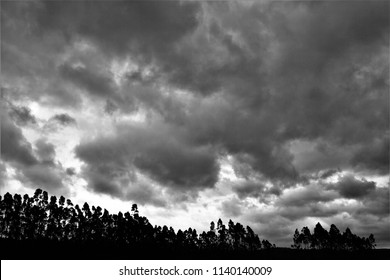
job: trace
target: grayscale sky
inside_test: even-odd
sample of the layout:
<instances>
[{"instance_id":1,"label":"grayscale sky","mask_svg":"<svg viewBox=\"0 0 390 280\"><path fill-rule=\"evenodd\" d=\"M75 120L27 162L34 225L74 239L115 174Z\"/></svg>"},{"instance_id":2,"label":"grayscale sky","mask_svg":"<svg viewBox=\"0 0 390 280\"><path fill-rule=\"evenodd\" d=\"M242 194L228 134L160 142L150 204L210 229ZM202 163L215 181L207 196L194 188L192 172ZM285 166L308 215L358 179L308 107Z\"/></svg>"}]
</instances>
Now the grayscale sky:
<instances>
[{"instance_id":1,"label":"grayscale sky","mask_svg":"<svg viewBox=\"0 0 390 280\"><path fill-rule=\"evenodd\" d=\"M32 193L38 186L53 195L63 195L75 202L102 206L112 212L129 211L131 204L137 203L141 212L152 224L171 225L177 230L192 227L201 232L220 217L226 224L229 219L251 227L263 238L280 246L290 246L295 228L311 227L320 222L326 230L334 222L342 232L348 225L355 234L366 236L373 232L379 246L390 247L389 186L389 1L300 2L291 1L1 1L1 158L0 169L1 193Z\"/></svg>"}]
</instances>

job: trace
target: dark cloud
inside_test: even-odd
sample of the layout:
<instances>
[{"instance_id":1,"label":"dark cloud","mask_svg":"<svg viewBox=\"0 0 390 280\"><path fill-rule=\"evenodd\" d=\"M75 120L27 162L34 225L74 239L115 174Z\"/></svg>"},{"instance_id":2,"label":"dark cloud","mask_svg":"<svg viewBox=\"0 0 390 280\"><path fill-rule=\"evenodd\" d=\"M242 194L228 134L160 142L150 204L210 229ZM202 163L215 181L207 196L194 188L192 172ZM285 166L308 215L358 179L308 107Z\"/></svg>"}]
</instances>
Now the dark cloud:
<instances>
[{"instance_id":1,"label":"dark cloud","mask_svg":"<svg viewBox=\"0 0 390 280\"><path fill-rule=\"evenodd\" d=\"M23 126L29 124L35 124L38 122L33 114L32 116L31 109L28 108L23 106L13 106L11 107L10 116L18 125Z\"/></svg>"},{"instance_id":2,"label":"dark cloud","mask_svg":"<svg viewBox=\"0 0 390 280\"><path fill-rule=\"evenodd\" d=\"M356 152L351 160L352 165L359 168L381 174L388 174L390 169L390 149L389 151L390 144L388 136L381 139L374 139L370 145L365 145L360 147L358 151Z\"/></svg>"},{"instance_id":3,"label":"dark cloud","mask_svg":"<svg viewBox=\"0 0 390 280\"><path fill-rule=\"evenodd\" d=\"M330 188L332 188L338 191L342 197L348 198L359 199L368 195L372 192L375 191L376 185L376 183L372 181L360 180L356 178L352 175L346 175L339 179L339 181L335 185Z\"/></svg>"},{"instance_id":4,"label":"dark cloud","mask_svg":"<svg viewBox=\"0 0 390 280\"><path fill-rule=\"evenodd\" d=\"M1 156L5 163L9 163L16 171L16 177L28 187L35 188L39 187L53 191L56 193L66 193L67 189L63 184L62 180L64 175L62 168L58 164L54 163L55 154L54 145L42 139L37 140L35 153L31 144L24 136L21 129L15 125L10 118L10 117L2 112L1 125Z\"/></svg>"},{"instance_id":5,"label":"dark cloud","mask_svg":"<svg viewBox=\"0 0 390 280\"><path fill-rule=\"evenodd\" d=\"M27 167L18 171L21 171L17 174L17 178L22 182L26 184L24 185L34 189L38 188L42 188L50 191L57 194L60 193L65 194L69 191L66 188L63 183L63 173L61 169L56 166L53 166L42 163L43 164L38 164Z\"/></svg>"},{"instance_id":6,"label":"dark cloud","mask_svg":"<svg viewBox=\"0 0 390 280\"><path fill-rule=\"evenodd\" d=\"M282 208L276 213L279 215L291 221L296 221L300 220L304 217L310 217L318 219L335 216L337 214L341 213L341 209L330 207L325 204L321 204L316 202L317 203L311 203L307 205L299 206L291 206Z\"/></svg>"},{"instance_id":7,"label":"dark cloud","mask_svg":"<svg viewBox=\"0 0 390 280\"><path fill-rule=\"evenodd\" d=\"M157 65L163 69L165 78L171 83L180 88L189 90L201 96L208 96L219 92L223 92L229 95L239 90L244 98L240 98L234 101L244 103L249 106L259 105L266 94L264 90L264 72L261 66L264 50L268 45L269 39L265 34L263 24L267 17L265 13L255 14L256 5L241 6L234 3L221 2L217 3L208 2L201 4L203 8L199 16L200 22L196 29L191 36L187 36L177 47L177 51L164 56L158 57ZM251 48L256 44L256 53L261 55L253 55L252 50L247 48L248 44Z\"/></svg>"},{"instance_id":8,"label":"dark cloud","mask_svg":"<svg viewBox=\"0 0 390 280\"><path fill-rule=\"evenodd\" d=\"M81 100L75 91L68 88L62 80L58 78L57 71L52 70L57 68L60 57L67 46L66 41L61 32L48 33L44 32L40 32L39 27L36 23L37 14L41 8L41 2L37 1L20 2L18 1L9 1L2 4L1 17L2 44L1 53L2 61L1 65L2 75L4 77L2 86L7 92L7 96L13 100L26 101L42 102L63 107L67 106L74 107L79 105Z\"/></svg>"},{"instance_id":9,"label":"dark cloud","mask_svg":"<svg viewBox=\"0 0 390 280\"><path fill-rule=\"evenodd\" d=\"M282 45L279 72L285 78L279 79L279 75L274 77L280 81L277 87L279 97L277 102L279 109L285 108L286 125L285 136L316 139L320 137L329 142L335 142L339 145L362 143L366 145L377 136L383 135L388 127L388 120L378 116L385 116L389 106L383 105L388 99L388 84L385 83L379 88L369 83L374 79L382 79L386 80L389 72L388 63L381 63L380 60L388 61L388 52L382 52L388 47L389 21L389 16L384 10L388 8L388 3L383 2L367 3L340 3L322 2L309 5L296 5L297 11L295 17L289 13L280 18L284 23L279 25L276 32L281 34L280 40ZM291 5L284 5L281 10L291 11ZM370 34L366 33L369 28L375 28L374 32ZM374 68L381 68L381 72L376 72ZM375 19L371 18L372 14L376 15ZM372 40L362 40L368 37ZM381 52L384 58L379 58ZM364 80L360 79L363 74Z\"/></svg>"},{"instance_id":10,"label":"dark cloud","mask_svg":"<svg viewBox=\"0 0 390 280\"><path fill-rule=\"evenodd\" d=\"M239 198L242 199L246 198L247 197L254 197L256 198L260 196L264 193L265 187L265 186L260 183L256 182L249 182L236 186L233 187L234 192L236 192Z\"/></svg>"},{"instance_id":11,"label":"dark cloud","mask_svg":"<svg viewBox=\"0 0 390 280\"><path fill-rule=\"evenodd\" d=\"M105 160L103 163L94 162L96 163L89 162L88 166L83 169L83 174L88 180L88 185L89 189L97 193L103 193L122 200L131 201L138 204L145 205L145 204L152 205L159 207L163 207L168 205L168 200L165 199L159 188L143 182L135 176L135 171L133 166L118 158L118 162ZM105 153L108 150L101 150ZM87 151L85 150L80 153L84 153ZM83 149L87 149L85 146Z\"/></svg>"},{"instance_id":12,"label":"dark cloud","mask_svg":"<svg viewBox=\"0 0 390 280\"><path fill-rule=\"evenodd\" d=\"M389 27L389 18L385 10L388 9L388 3L379 1L371 2L359 2L351 3L346 1L342 2L325 2L319 1L315 3L305 4L284 3L277 5L276 13L280 16L273 23L279 39L283 41L283 57L286 61L285 68L279 69L286 73L294 69L300 69L305 72L312 70L319 74L326 69L328 63L333 60L339 58L349 51L356 51L356 48L365 47L377 47L387 43Z\"/></svg>"},{"instance_id":13,"label":"dark cloud","mask_svg":"<svg viewBox=\"0 0 390 280\"><path fill-rule=\"evenodd\" d=\"M178 140L182 137L178 132L167 126L160 124L147 127L135 125L125 125L118 128L118 134L111 138L101 138L88 143L83 143L76 148L76 155L82 160L88 164L86 173L90 179L91 188L99 192L106 192L116 195L121 194L121 189L129 187L130 182L135 180L134 174L137 170L148 175L162 185L184 191L198 188L200 189L213 187L218 179L219 166L213 151L208 147L199 147L186 144L184 139Z\"/></svg>"},{"instance_id":14,"label":"dark cloud","mask_svg":"<svg viewBox=\"0 0 390 280\"><path fill-rule=\"evenodd\" d=\"M158 147L149 147L142 153L135 157L134 164L137 168L149 174L158 181L164 184L175 186L179 188L204 187L212 187L217 181L217 177L219 169L212 151L206 147L196 147L184 146L178 143L159 143Z\"/></svg>"},{"instance_id":15,"label":"dark cloud","mask_svg":"<svg viewBox=\"0 0 390 280\"><path fill-rule=\"evenodd\" d=\"M65 126L74 125L77 123L75 119L67 114L66 113L60 114L55 115L49 119L52 121L56 122L61 125Z\"/></svg>"},{"instance_id":16,"label":"dark cloud","mask_svg":"<svg viewBox=\"0 0 390 280\"><path fill-rule=\"evenodd\" d=\"M21 129L14 124L7 115L2 112L1 119L1 155L3 160L12 162L20 164L24 166L31 166L37 164L38 162L33 153L32 145L27 141L22 132Z\"/></svg>"},{"instance_id":17,"label":"dark cloud","mask_svg":"<svg viewBox=\"0 0 390 280\"><path fill-rule=\"evenodd\" d=\"M149 56L157 53L166 52L179 39L195 26L197 22L196 15L198 8L198 3L192 2L166 2L154 1L104 2L92 3L88 1L83 1L79 2L44 2L41 8L37 14L37 22L42 30L61 30L70 39L79 36L85 37L97 44L105 50L110 52L115 55L120 54L126 54L131 51L140 52L147 52ZM89 17L84 17L86 13Z\"/></svg>"},{"instance_id":18,"label":"dark cloud","mask_svg":"<svg viewBox=\"0 0 390 280\"><path fill-rule=\"evenodd\" d=\"M83 170L84 176L87 178L88 186L91 190L97 193L106 194L110 195L114 197L123 197L123 189L129 186L131 180L129 179L125 170L111 167L108 163L104 163L96 166L90 165Z\"/></svg>"},{"instance_id":19,"label":"dark cloud","mask_svg":"<svg viewBox=\"0 0 390 280\"><path fill-rule=\"evenodd\" d=\"M327 191L323 186L319 185L306 185L306 186L295 189L283 194L276 204L282 207L293 206L302 207L300 206L307 205L313 203L329 202L339 197L336 192L332 191Z\"/></svg>"}]
</instances>

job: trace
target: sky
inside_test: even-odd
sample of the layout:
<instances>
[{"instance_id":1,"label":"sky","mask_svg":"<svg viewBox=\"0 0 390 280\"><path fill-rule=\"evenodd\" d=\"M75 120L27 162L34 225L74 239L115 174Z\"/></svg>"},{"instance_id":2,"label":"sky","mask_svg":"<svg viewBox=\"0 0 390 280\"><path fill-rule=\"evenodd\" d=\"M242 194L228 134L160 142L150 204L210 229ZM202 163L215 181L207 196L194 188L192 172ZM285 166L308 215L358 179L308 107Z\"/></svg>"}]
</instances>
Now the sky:
<instances>
[{"instance_id":1,"label":"sky","mask_svg":"<svg viewBox=\"0 0 390 280\"><path fill-rule=\"evenodd\" d=\"M210 222L221 218L226 225L229 219L251 227L260 237L280 246L290 247L294 230L320 222L326 230L334 223L342 232L347 227L360 236L374 235L379 247L390 247L389 166L389 68L390 4L386 1L207 1L1 1L1 132L0 193L33 193L36 187L48 191L50 195L64 196L79 204L99 205L113 213L129 211L133 203L137 203L141 215L146 216L152 224L173 226L175 230L193 228L200 232L209 228Z\"/></svg>"}]
</instances>

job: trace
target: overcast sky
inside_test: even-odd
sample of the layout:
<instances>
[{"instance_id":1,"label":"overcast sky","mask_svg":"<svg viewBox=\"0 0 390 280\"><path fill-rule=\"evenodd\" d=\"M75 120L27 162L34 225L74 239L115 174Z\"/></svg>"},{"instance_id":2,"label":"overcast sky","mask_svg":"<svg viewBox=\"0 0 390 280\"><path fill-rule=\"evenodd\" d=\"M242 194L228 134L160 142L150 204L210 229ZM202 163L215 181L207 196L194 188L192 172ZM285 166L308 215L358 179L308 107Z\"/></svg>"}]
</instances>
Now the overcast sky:
<instances>
[{"instance_id":1,"label":"overcast sky","mask_svg":"<svg viewBox=\"0 0 390 280\"><path fill-rule=\"evenodd\" d=\"M356 2L218 1L207 2L171 1L46 1L1 1L1 65L2 83L0 180L2 185L1 193L33 193L38 186L53 195L63 195L75 202L106 207L110 212L129 211L131 204L137 203L141 213L153 224L173 226L176 230L190 227L206 231L211 221L220 218L226 223L229 219L252 227L260 236L280 246L290 246L295 228L311 227L320 222L327 229L334 222L343 232L348 225L353 232L366 237L373 232L379 246L390 246L389 187L389 1Z\"/></svg>"}]
</instances>

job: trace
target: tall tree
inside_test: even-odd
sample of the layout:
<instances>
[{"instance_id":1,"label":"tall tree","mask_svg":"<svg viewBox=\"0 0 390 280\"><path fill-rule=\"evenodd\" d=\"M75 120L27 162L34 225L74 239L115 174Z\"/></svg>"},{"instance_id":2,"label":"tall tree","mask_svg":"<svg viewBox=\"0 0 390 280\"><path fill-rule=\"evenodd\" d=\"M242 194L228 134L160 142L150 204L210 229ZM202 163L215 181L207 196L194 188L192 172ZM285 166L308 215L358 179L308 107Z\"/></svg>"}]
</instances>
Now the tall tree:
<instances>
[{"instance_id":1,"label":"tall tree","mask_svg":"<svg viewBox=\"0 0 390 280\"><path fill-rule=\"evenodd\" d=\"M343 249L342 246L341 234L338 228L333 224L330 226L329 233L329 248L333 250L338 250Z\"/></svg>"},{"instance_id":2,"label":"tall tree","mask_svg":"<svg viewBox=\"0 0 390 280\"><path fill-rule=\"evenodd\" d=\"M322 226L319 222L315 225L313 237L312 244L314 244L315 248L320 249L324 249L328 248L328 239L329 241L328 233Z\"/></svg>"},{"instance_id":3,"label":"tall tree","mask_svg":"<svg viewBox=\"0 0 390 280\"><path fill-rule=\"evenodd\" d=\"M312 246L311 247L312 240L312 236L309 228L307 227L303 227L301 231L302 237L302 242L305 249L311 248Z\"/></svg>"},{"instance_id":4,"label":"tall tree","mask_svg":"<svg viewBox=\"0 0 390 280\"><path fill-rule=\"evenodd\" d=\"M290 246L294 248L297 249L301 249L302 241L302 236L299 232L297 228L294 233L293 240L293 245Z\"/></svg>"}]
</instances>

